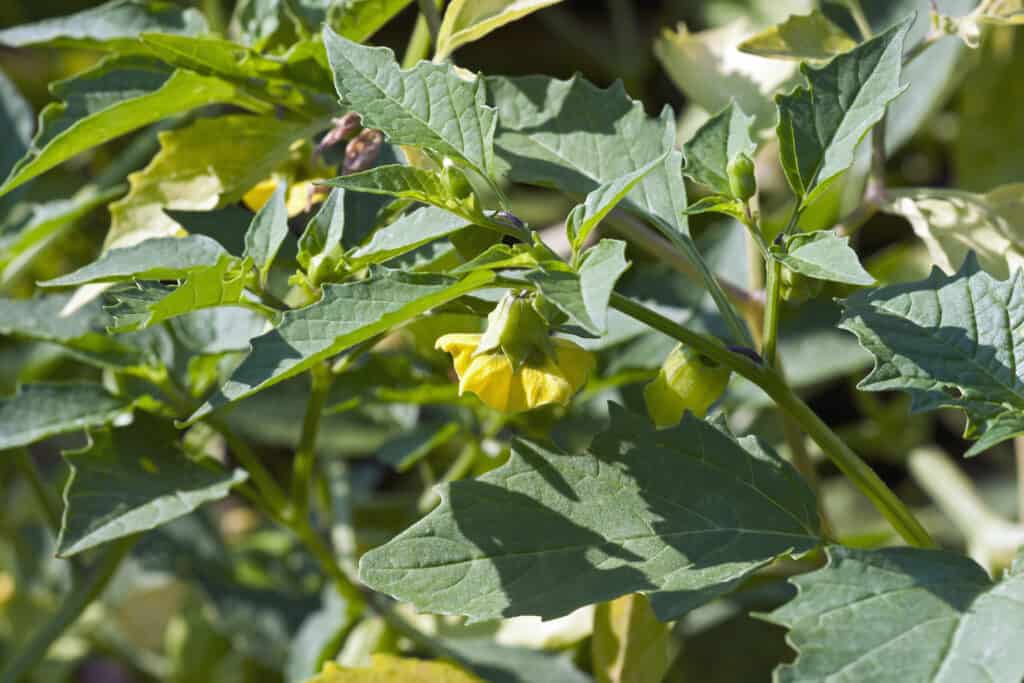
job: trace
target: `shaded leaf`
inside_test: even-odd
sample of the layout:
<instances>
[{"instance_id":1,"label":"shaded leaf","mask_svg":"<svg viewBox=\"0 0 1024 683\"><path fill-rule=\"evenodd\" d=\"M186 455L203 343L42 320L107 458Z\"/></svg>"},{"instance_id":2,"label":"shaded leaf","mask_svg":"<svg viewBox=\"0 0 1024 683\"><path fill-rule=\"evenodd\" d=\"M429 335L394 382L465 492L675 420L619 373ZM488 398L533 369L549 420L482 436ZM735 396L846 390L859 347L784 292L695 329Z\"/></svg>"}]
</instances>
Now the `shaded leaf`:
<instances>
[{"instance_id":1,"label":"shaded leaf","mask_svg":"<svg viewBox=\"0 0 1024 683\"><path fill-rule=\"evenodd\" d=\"M1024 655L1016 645L1016 636L1024 627L1024 584L1020 557L1006 577L994 584L982 568L968 558L950 552L909 548L891 548L869 551L834 546L828 548L829 566L791 580L800 590L796 598L770 615L771 621L790 628L788 640L798 653L796 661L777 670L775 679L781 683L816 682L840 676L848 680L872 680L881 683L915 681L958 683L969 681L1015 681L1024 676Z\"/></svg>"},{"instance_id":2,"label":"shaded leaf","mask_svg":"<svg viewBox=\"0 0 1024 683\"><path fill-rule=\"evenodd\" d=\"M806 15L792 15L783 22L744 40L739 46L740 51L759 56L799 60L822 61L853 49L858 44L844 30L835 24L819 11L815 10Z\"/></svg>"},{"instance_id":3,"label":"shaded leaf","mask_svg":"<svg viewBox=\"0 0 1024 683\"><path fill-rule=\"evenodd\" d=\"M656 432L647 420L612 405L610 429L595 438L590 451L573 456L523 441L516 442L510 462L475 481L457 481L442 488L442 505L389 543L362 556L359 575L366 585L411 602L423 611L466 615L475 620L530 614L548 618L566 614L580 606L638 591L649 592L660 619L674 618L728 590L776 556L808 550L818 543L818 522L813 495L790 467L749 437L739 441L690 415L677 427Z\"/></svg>"},{"instance_id":4,"label":"shaded leaf","mask_svg":"<svg viewBox=\"0 0 1024 683\"><path fill-rule=\"evenodd\" d=\"M557 3L562 0L486 0L454 0L446 9L438 35L435 56L435 60L442 60L463 45L480 39L492 31L522 18L531 13Z\"/></svg>"},{"instance_id":5,"label":"shaded leaf","mask_svg":"<svg viewBox=\"0 0 1024 683\"><path fill-rule=\"evenodd\" d=\"M1024 411L1024 344L1020 331L1024 317L1024 271L1017 270L1008 281L997 281L981 269L974 256L970 254L959 272L947 276L935 268L927 280L859 292L843 302L845 313L840 326L856 335L861 345L875 357L875 368L857 386L867 391L904 390L912 396L912 410L920 411L953 406L966 411L969 421L965 436L974 439L998 425L1004 438L1012 437L1002 428Z\"/></svg>"},{"instance_id":6,"label":"shaded leaf","mask_svg":"<svg viewBox=\"0 0 1024 683\"><path fill-rule=\"evenodd\" d=\"M329 25L341 36L358 43L364 42L373 35L384 25L415 0L340 0L331 7Z\"/></svg>"},{"instance_id":7,"label":"shaded leaf","mask_svg":"<svg viewBox=\"0 0 1024 683\"><path fill-rule=\"evenodd\" d=\"M683 147L683 152L686 162L684 173L695 182L702 184L719 194L728 197L732 195L727 171L728 163L742 153L752 158L757 147L751 136L751 130L754 120L754 116L748 116L736 103L731 102L727 107L703 124Z\"/></svg>"},{"instance_id":8,"label":"shaded leaf","mask_svg":"<svg viewBox=\"0 0 1024 683\"><path fill-rule=\"evenodd\" d=\"M364 668L356 668L342 667L330 662L326 664L322 673L312 678L308 679L306 683L390 683L400 681L404 683L483 683L480 679L451 664L440 661L427 661L418 659L402 658L384 654L373 654L371 666Z\"/></svg>"},{"instance_id":9,"label":"shaded leaf","mask_svg":"<svg viewBox=\"0 0 1024 683\"><path fill-rule=\"evenodd\" d=\"M252 340L252 351L223 386L188 419L191 424L218 407L246 397L307 369L316 363L340 352L353 345L396 327L433 308L480 288L493 280L494 275L487 271L478 271L459 280L445 276L415 274L379 270L367 280L345 284L325 286L322 298L310 306L285 312L277 328Z\"/></svg>"},{"instance_id":10,"label":"shaded leaf","mask_svg":"<svg viewBox=\"0 0 1024 683\"><path fill-rule=\"evenodd\" d=\"M861 139L883 117L887 105L905 89L900 83L903 42L910 25L909 18L884 33L835 58L821 69L814 69L805 64L800 69L808 84L777 98L779 121L776 129L780 143L780 157L789 184L803 205L811 203L837 175L849 168L854 160L854 152Z\"/></svg>"},{"instance_id":11,"label":"shaded leaf","mask_svg":"<svg viewBox=\"0 0 1024 683\"><path fill-rule=\"evenodd\" d=\"M72 470L64 494L66 507L58 541L58 554L66 557L107 542L156 527L188 514L204 503L226 497L232 487L248 478L244 471L223 472L203 467L187 458L177 445L178 432L170 422L139 412L132 425L123 428L90 432L91 442L85 449L64 453Z\"/></svg>"},{"instance_id":12,"label":"shaded leaf","mask_svg":"<svg viewBox=\"0 0 1024 683\"><path fill-rule=\"evenodd\" d=\"M376 231L367 244L355 250L350 257L353 264L382 263L472 225L471 221L443 209L432 207L423 207L402 216L392 223Z\"/></svg>"},{"instance_id":13,"label":"shaded leaf","mask_svg":"<svg viewBox=\"0 0 1024 683\"><path fill-rule=\"evenodd\" d=\"M39 283L45 287L60 287L75 286L95 282L117 282L129 280L168 280L184 278L199 268L214 266L226 253L221 245L211 238L200 235L189 235L182 237L170 237L147 240L133 246L109 250L94 261L69 274Z\"/></svg>"},{"instance_id":14,"label":"shaded leaf","mask_svg":"<svg viewBox=\"0 0 1024 683\"><path fill-rule=\"evenodd\" d=\"M784 250L773 246L773 254L776 259L791 270L808 277L847 284L867 286L875 283L874 278L863 268L856 253L849 245L849 237L839 237L831 231L817 231L794 235L788 238Z\"/></svg>"},{"instance_id":15,"label":"shaded leaf","mask_svg":"<svg viewBox=\"0 0 1024 683\"><path fill-rule=\"evenodd\" d=\"M626 196L630 191L650 173L663 165L667 157L667 153L636 170L602 185L588 193L584 201L571 210L566 221L566 229L574 251L578 251L583 246L591 232Z\"/></svg>"},{"instance_id":16,"label":"shaded leaf","mask_svg":"<svg viewBox=\"0 0 1024 683\"><path fill-rule=\"evenodd\" d=\"M131 401L110 394L101 385L81 383L50 383L22 385L14 396L0 400L0 451L28 445L55 435L108 424L127 412L131 406Z\"/></svg>"},{"instance_id":17,"label":"shaded leaf","mask_svg":"<svg viewBox=\"0 0 1024 683\"><path fill-rule=\"evenodd\" d=\"M591 649L597 683L640 683L663 680L669 669L672 659L672 638L669 626L658 620L646 597L639 594L632 594L598 605L594 617L594 629Z\"/></svg>"},{"instance_id":18,"label":"shaded leaf","mask_svg":"<svg viewBox=\"0 0 1024 683\"><path fill-rule=\"evenodd\" d=\"M251 259L258 271L260 282L265 283L269 271L285 239L289 233L288 222L288 212L285 201L286 183L280 182L268 201L262 206L253 219L245 235L245 248L242 256Z\"/></svg>"},{"instance_id":19,"label":"shaded leaf","mask_svg":"<svg viewBox=\"0 0 1024 683\"><path fill-rule=\"evenodd\" d=\"M4 73L0 70L0 139L7 141L0 153L0 177L6 178L19 160L27 153L35 125L32 107L18 91L16 87ZM3 227L7 219L6 212L20 198L17 194L0 201L0 246L4 244ZM5 256L0 256L0 262L6 260Z\"/></svg>"},{"instance_id":20,"label":"shaded leaf","mask_svg":"<svg viewBox=\"0 0 1024 683\"><path fill-rule=\"evenodd\" d=\"M364 126L382 130L393 144L418 146L469 164L486 178L493 177L493 141L496 119L494 110L486 104L483 78L464 79L451 66L421 62L409 70L401 70L391 50L383 47L367 47L347 40L328 28L324 33L324 40L340 99L361 115Z\"/></svg>"}]
</instances>

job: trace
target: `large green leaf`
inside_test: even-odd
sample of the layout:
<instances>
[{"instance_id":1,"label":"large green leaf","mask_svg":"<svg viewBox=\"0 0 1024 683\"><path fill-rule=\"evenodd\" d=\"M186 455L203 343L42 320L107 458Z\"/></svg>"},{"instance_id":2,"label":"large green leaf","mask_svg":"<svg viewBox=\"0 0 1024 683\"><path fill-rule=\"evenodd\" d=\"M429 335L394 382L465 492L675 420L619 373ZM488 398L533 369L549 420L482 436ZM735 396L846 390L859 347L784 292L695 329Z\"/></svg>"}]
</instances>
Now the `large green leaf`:
<instances>
[{"instance_id":1,"label":"large green leaf","mask_svg":"<svg viewBox=\"0 0 1024 683\"><path fill-rule=\"evenodd\" d=\"M107 247L133 244L146 238L170 236L180 228L163 209L192 211L211 210L237 201L253 186L268 176L287 157L293 142L314 132L310 124L260 116L229 115L224 117L201 119L187 128L160 134L161 150L145 169L129 177L131 190L125 198L111 205L112 224L107 239Z\"/></svg>"},{"instance_id":2,"label":"large green leaf","mask_svg":"<svg viewBox=\"0 0 1024 683\"><path fill-rule=\"evenodd\" d=\"M58 554L66 557L107 542L156 527L188 514L204 503L225 498L233 486L245 480L248 474L241 470L226 472L204 467L190 460L177 445L179 433L170 422L139 412L131 426L90 432L91 442L85 449L64 454L71 468L64 495L66 505L58 542Z\"/></svg>"},{"instance_id":3,"label":"large green leaf","mask_svg":"<svg viewBox=\"0 0 1024 683\"><path fill-rule=\"evenodd\" d=\"M562 0L454 0L446 9L438 35L434 59L440 60L447 57L462 45L478 40L494 30L522 18L531 13L557 3Z\"/></svg>"},{"instance_id":4,"label":"large green leaf","mask_svg":"<svg viewBox=\"0 0 1024 683\"><path fill-rule=\"evenodd\" d=\"M887 193L888 201L881 209L907 218L917 236L924 242L934 263L947 272L952 272L959 268L969 252L974 252L985 270L997 278L1004 278L1024 265L1024 184L1012 184L996 188L984 195L958 190L939 188L923 188L893 189Z\"/></svg>"},{"instance_id":5,"label":"large green leaf","mask_svg":"<svg viewBox=\"0 0 1024 683\"><path fill-rule=\"evenodd\" d=\"M214 266L227 253L216 240L202 235L188 235L180 238L174 237L151 239L129 247L113 249L104 253L95 261L69 274L39 283L45 287L59 287L76 286L93 282L115 282L131 280L167 280L184 278L196 269Z\"/></svg>"},{"instance_id":6,"label":"large green leaf","mask_svg":"<svg viewBox=\"0 0 1024 683\"><path fill-rule=\"evenodd\" d=\"M713 116L699 128L693 136L683 147L683 152L686 162L684 173L693 180L709 188L719 195L732 196L727 169L729 162L740 154L744 154L752 158L756 149L756 145L751 136L751 129L755 118L746 114L735 102L731 102L725 109Z\"/></svg>"},{"instance_id":7,"label":"large green leaf","mask_svg":"<svg viewBox=\"0 0 1024 683\"><path fill-rule=\"evenodd\" d=\"M101 385L81 383L50 383L22 385L14 396L0 400L0 451L28 445L55 435L108 424L125 413L131 406L131 401L110 394Z\"/></svg>"},{"instance_id":8,"label":"large green leaf","mask_svg":"<svg viewBox=\"0 0 1024 683\"><path fill-rule=\"evenodd\" d=\"M236 89L226 82L185 71L174 71L155 61L137 58L113 58L86 72L70 79L54 83L51 87L53 94L63 102L49 104L41 113L39 129L26 156L19 161L0 188L0 194L6 193L79 153L137 129L176 114L216 102L230 103L236 95Z\"/></svg>"},{"instance_id":9,"label":"large green leaf","mask_svg":"<svg viewBox=\"0 0 1024 683\"><path fill-rule=\"evenodd\" d=\"M816 231L791 236L786 241L785 249L772 248L773 254L777 260L791 270L811 278L862 286L875 284L875 279L863 268L855 251L849 246L847 237L839 237L830 231Z\"/></svg>"},{"instance_id":10,"label":"large green leaf","mask_svg":"<svg viewBox=\"0 0 1024 683\"><path fill-rule=\"evenodd\" d=\"M364 125L382 130L392 143L418 146L469 164L486 178L494 177L494 155L493 142L496 119L495 111L486 104L483 79L475 77L468 79L458 74L453 66L421 62L409 70L401 70L391 50L383 47L367 47L347 40L328 28L323 35L338 94L343 102L361 115Z\"/></svg>"},{"instance_id":11,"label":"large green leaf","mask_svg":"<svg viewBox=\"0 0 1024 683\"><path fill-rule=\"evenodd\" d=\"M1024 338L1020 335L1024 313L1024 271L1016 270L1008 281L998 281L981 269L975 257L970 254L959 272L947 276L935 268L927 280L859 292L844 301L845 314L840 326L856 335L861 345L875 357L875 367L858 387L868 391L903 390L911 394L913 410L928 410L946 406L964 409L969 419L966 435L973 438L998 425L1003 439L1015 434L1005 427L1011 423L1024 428L1024 377ZM989 447L995 442L987 438L979 443ZM979 452L977 444L968 454Z\"/></svg>"},{"instance_id":12,"label":"large green leaf","mask_svg":"<svg viewBox=\"0 0 1024 683\"><path fill-rule=\"evenodd\" d=\"M197 10L161 0L112 0L103 5L78 12L0 31L0 44L17 47L47 43L54 45L117 49L134 46L137 37L144 33L159 33L197 35L207 32L207 26L202 14Z\"/></svg>"},{"instance_id":13,"label":"large green leaf","mask_svg":"<svg viewBox=\"0 0 1024 683\"><path fill-rule=\"evenodd\" d=\"M769 619L790 629L788 639L798 653L796 661L777 670L775 680L781 683L841 681L960 683L987 681L1017 681L1024 677L1024 654L1018 646L1020 633L1024 628L1024 562L1020 556L1004 579L994 583L982 568L964 556L948 552L907 548L891 548L873 551L829 547L829 566L791 580L799 589L798 597L771 614Z\"/></svg>"},{"instance_id":14,"label":"large green leaf","mask_svg":"<svg viewBox=\"0 0 1024 683\"><path fill-rule=\"evenodd\" d=\"M405 323L419 315L488 284L495 277L490 271L478 271L458 280L444 276L410 274L397 271L379 271L366 280L340 285L326 285L321 300L307 307L286 312L276 329L253 340L251 353L228 380L188 421L193 422L220 406L239 400L297 374L317 363L353 345Z\"/></svg>"},{"instance_id":15,"label":"large green leaf","mask_svg":"<svg viewBox=\"0 0 1024 683\"><path fill-rule=\"evenodd\" d=\"M840 27L835 24L819 11L816 10L807 15L792 15L783 22L744 40L738 48L743 51L757 56L801 60L825 60L854 48L857 43Z\"/></svg>"},{"instance_id":16,"label":"large green leaf","mask_svg":"<svg viewBox=\"0 0 1024 683\"><path fill-rule=\"evenodd\" d=\"M809 204L841 173L852 165L856 148L862 138L883 117L887 104L901 93L900 76L904 38L910 26L909 19L847 53L838 56L821 69L814 69L805 64L800 68L808 84L777 98L779 121L776 129L780 143L780 155L787 180L803 205Z\"/></svg>"},{"instance_id":17,"label":"large green leaf","mask_svg":"<svg viewBox=\"0 0 1024 683\"><path fill-rule=\"evenodd\" d=\"M729 590L752 572L781 555L809 550L818 543L819 526L813 494L787 464L750 437L738 440L689 415L678 427L657 432L645 419L612 405L610 430L596 437L589 452L571 455L522 441L515 444L510 462L475 481L457 481L442 488L442 503L432 513L384 546L362 556L359 575L369 586L410 602L423 611L466 615L475 620L529 614L552 618L582 606L637 591L650 592L659 619L670 620Z\"/></svg>"},{"instance_id":18,"label":"large green leaf","mask_svg":"<svg viewBox=\"0 0 1024 683\"><path fill-rule=\"evenodd\" d=\"M354 266L371 263L381 263L406 253L435 240L449 235L472 225L471 221L443 209L432 207L423 207L402 216L392 223L375 232L368 243L355 250L350 257Z\"/></svg>"}]
</instances>

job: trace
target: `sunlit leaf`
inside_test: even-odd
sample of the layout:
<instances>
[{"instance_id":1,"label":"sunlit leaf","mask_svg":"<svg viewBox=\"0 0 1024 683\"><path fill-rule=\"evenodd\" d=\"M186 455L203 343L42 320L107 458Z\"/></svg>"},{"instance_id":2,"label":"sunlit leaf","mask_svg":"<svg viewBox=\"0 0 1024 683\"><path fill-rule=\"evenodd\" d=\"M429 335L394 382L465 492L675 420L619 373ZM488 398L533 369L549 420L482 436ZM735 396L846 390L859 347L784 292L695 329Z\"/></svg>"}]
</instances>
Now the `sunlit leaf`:
<instances>
[{"instance_id":1,"label":"sunlit leaf","mask_svg":"<svg viewBox=\"0 0 1024 683\"><path fill-rule=\"evenodd\" d=\"M385 24L414 2L414 0L340 0L331 7L329 25L341 36L358 43L364 42L373 35Z\"/></svg>"},{"instance_id":2,"label":"sunlit leaf","mask_svg":"<svg viewBox=\"0 0 1024 683\"><path fill-rule=\"evenodd\" d=\"M591 646L594 669L597 683L637 683L643 681L659 681L664 679L672 660L672 639L669 625L657 619L646 596L638 594L632 594L598 605L594 617L594 630Z\"/></svg>"},{"instance_id":3,"label":"sunlit leaf","mask_svg":"<svg viewBox=\"0 0 1024 683\"><path fill-rule=\"evenodd\" d=\"M759 33L743 41L739 46L740 50L757 56L801 60L825 60L854 48L857 43L841 28L828 19L824 14L816 10L807 15L792 15L784 22Z\"/></svg>"},{"instance_id":4,"label":"sunlit leaf","mask_svg":"<svg viewBox=\"0 0 1024 683\"><path fill-rule=\"evenodd\" d=\"M773 248L774 257L791 270L811 278L862 286L875 284L875 279L863 268L855 251L848 244L849 238L836 236L832 231L816 231L809 233L801 233L788 238L784 249Z\"/></svg>"},{"instance_id":5,"label":"sunlit leaf","mask_svg":"<svg viewBox=\"0 0 1024 683\"><path fill-rule=\"evenodd\" d=\"M440 661L429 661L407 658L401 658L383 654L375 654L369 667L350 668L328 663L322 673L306 681L306 683L389 683L401 681L403 683L484 683L480 679L451 664Z\"/></svg>"},{"instance_id":6,"label":"sunlit leaf","mask_svg":"<svg viewBox=\"0 0 1024 683\"><path fill-rule=\"evenodd\" d=\"M694 181L703 185L723 196L730 197L731 191L727 169L729 162L742 153L752 158L757 147L751 136L751 129L755 118L747 115L736 103L730 103L726 108L713 116L697 130L693 137L682 147L686 163L684 173Z\"/></svg>"},{"instance_id":7,"label":"sunlit leaf","mask_svg":"<svg viewBox=\"0 0 1024 683\"><path fill-rule=\"evenodd\" d=\"M444 59L461 46L480 39L492 31L526 16L531 13L557 3L562 0L454 0L446 9L437 39L435 59Z\"/></svg>"}]
</instances>

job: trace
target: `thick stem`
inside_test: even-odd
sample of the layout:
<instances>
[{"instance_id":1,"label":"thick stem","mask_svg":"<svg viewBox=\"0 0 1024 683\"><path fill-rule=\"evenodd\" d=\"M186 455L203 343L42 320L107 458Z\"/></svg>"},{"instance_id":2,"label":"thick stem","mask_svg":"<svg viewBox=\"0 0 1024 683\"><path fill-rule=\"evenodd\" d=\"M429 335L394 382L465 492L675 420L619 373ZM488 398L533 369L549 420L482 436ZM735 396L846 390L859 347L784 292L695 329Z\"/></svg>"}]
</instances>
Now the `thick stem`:
<instances>
[{"instance_id":1,"label":"thick stem","mask_svg":"<svg viewBox=\"0 0 1024 683\"><path fill-rule=\"evenodd\" d=\"M936 547L935 543L920 523L903 503L864 461L859 458L788 386L774 370L761 366L745 356L733 352L719 344L713 339L687 329L660 314L617 293L613 293L610 302L614 308L645 324L693 347L701 353L731 369L756 384L816 442L840 470L875 506L909 544L919 547Z\"/></svg>"},{"instance_id":2,"label":"thick stem","mask_svg":"<svg viewBox=\"0 0 1024 683\"><path fill-rule=\"evenodd\" d=\"M777 260L771 257L766 263L767 282L766 287L766 302L762 340L761 355L769 368L775 368L777 364L777 348L779 315L781 307L781 274L782 264Z\"/></svg>"},{"instance_id":3,"label":"thick stem","mask_svg":"<svg viewBox=\"0 0 1024 683\"><path fill-rule=\"evenodd\" d=\"M61 509L58 501L44 480L33 458L26 448L18 448L11 451L14 457L15 466L28 482L39 505L42 510L51 529L55 535L59 532L61 525Z\"/></svg>"},{"instance_id":4,"label":"thick stem","mask_svg":"<svg viewBox=\"0 0 1024 683\"><path fill-rule=\"evenodd\" d=\"M309 511L309 498L316 457L316 442L322 416L333 378L332 373L326 363L321 363L310 369L311 388L298 446L294 454L291 496L291 512L299 519L307 519Z\"/></svg>"},{"instance_id":5,"label":"thick stem","mask_svg":"<svg viewBox=\"0 0 1024 683\"><path fill-rule=\"evenodd\" d=\"M58 611L32 635L28 641L14 652L12 657L0 673L0 683L16 683L43 659L53 643L69 628L74 624L89 605L100 596L139 537L138 535L121 539L110 544L91 573L81 583L74 585Z\"/></svg>"}]
</instances>

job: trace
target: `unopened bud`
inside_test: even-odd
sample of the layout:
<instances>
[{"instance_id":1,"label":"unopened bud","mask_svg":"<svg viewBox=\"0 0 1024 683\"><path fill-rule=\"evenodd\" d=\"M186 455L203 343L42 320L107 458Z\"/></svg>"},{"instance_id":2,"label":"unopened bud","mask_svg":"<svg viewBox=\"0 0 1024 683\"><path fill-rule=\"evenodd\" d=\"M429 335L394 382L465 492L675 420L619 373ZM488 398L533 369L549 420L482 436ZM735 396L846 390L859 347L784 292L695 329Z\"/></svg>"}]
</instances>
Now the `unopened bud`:
<instances>
[{"instance_id":1,"label":"unopened bud","mask_svg":"<svg viewBox=\"0 0 1024 683\"><path fill-rule=\"evenodd\" d=\"M728 368L704 356L691 347L680 344L668 356L659 371L657 377L644 387L644 397L649 416L657 427L661 428L675 425L681 420L685 412L689 411L699 418L703 418L712 404L722 395L728 383L730 372Z\"/></svg>"},{"instance_id":2,"label":"unopened bud","mask_svg":"<svg viewBox=\"0 0 1024 683\"><path fill-rule=\"evenodd\" d=\"M364 129L361 133L349 142L346 148L343 166L343 174L349 174L366 170L374 164L379 154L384 141L384 136L381 131L373 129Z\"/></svg>"},{"instance_id":3,"label":"unopened bud","mask_svg":"<svg viewBox=\"0 0 1024 683\"><path fill-rule=\"evenodd\" d=\"M757 190L754 163L746 154L740 153L728 162L727 171L730 190L733 196L743 201L747 201L755 195Z\"/></svg>"},{"instance_id":4,"label":"unopened bud","mask_svg":"<svg viewBox=\"0 0 1024 683\"><path fill-rule=\"evenodd\" d=\"M341 117L333 119L333 127L321 140L316 149L317 154L321 154L327 149L350 137L358 131L361 127L361 119L360 115L354 112L350 112Z\"/></svg>"}]
</instances>

